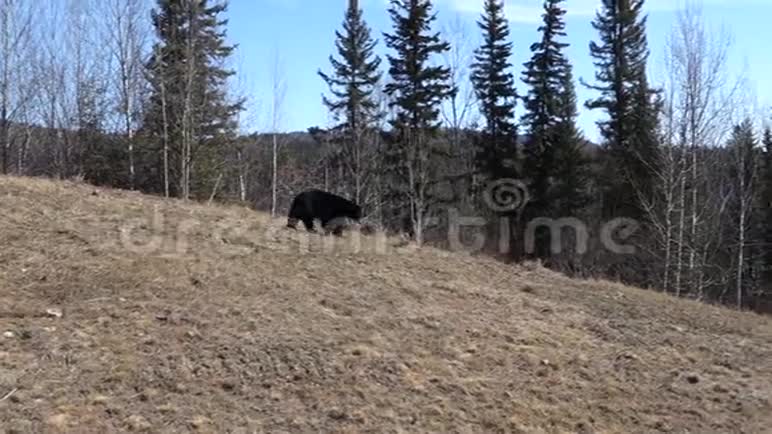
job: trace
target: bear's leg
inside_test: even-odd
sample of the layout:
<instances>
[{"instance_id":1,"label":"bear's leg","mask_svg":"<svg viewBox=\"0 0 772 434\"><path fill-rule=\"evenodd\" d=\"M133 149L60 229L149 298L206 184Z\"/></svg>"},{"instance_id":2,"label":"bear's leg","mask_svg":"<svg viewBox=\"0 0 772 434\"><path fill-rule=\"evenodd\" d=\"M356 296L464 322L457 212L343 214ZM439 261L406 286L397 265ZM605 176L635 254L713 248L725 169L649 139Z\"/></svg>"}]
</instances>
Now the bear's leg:
<instances>
[{"instance_id":1,"label":"bear's leg","mask_svg":"<svg viewBox=\"0 0 772 434\"><path fill-rule=\"evenodd\" d=\"M308 232L315 232L313 219L305 218L302 221L305 227Z\"/></svg>"},{"instance_id":2,"label":"bear's leg","mask_svg":"<svg viewBox=\"0 0 772 434\"><path fill-rule=\"evenodd\" d=\"M327 234L331 233L336 236L341 236L343 231L344 225L344 221L340 218L332 218L334 219L327 220L323 222L323 226Z\"/></svg>"},{"instance_id":3,"label":"bear's leg","mask_svg":"<svg viewBox=\"0 0 772 434\"><path fill-rule=\"evenodd\" d=\"M307 199L305 194L301 193L294 198L289 211L288 216L288 220L287 227L295 229L297 225L298 221L303 220L308 213Z\"/></svg>"},{"instance_id":4,"label":"bear's leg","mask_svg":"<svg viewBox=\"0 0 772 434\"><path fill-rule=\"evenodd\" d=\"M288 220L287 227L289 228L296 229L296 227L298 220L295 218L290 217Z\"/></svg>"}]
</instances>

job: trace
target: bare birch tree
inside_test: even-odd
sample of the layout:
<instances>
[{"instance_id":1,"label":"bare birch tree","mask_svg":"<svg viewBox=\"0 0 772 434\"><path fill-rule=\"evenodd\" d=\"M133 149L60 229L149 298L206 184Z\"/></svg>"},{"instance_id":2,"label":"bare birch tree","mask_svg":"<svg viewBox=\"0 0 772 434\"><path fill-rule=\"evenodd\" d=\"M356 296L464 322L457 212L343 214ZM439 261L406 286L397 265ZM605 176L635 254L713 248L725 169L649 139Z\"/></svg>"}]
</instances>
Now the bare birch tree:
<instances>
[{"instance_id":1,"label":"bare birch tree","mask_svg":"<svg viewBox=\"0 0 772 434\"><path fill-rule=\"evenodd\" d=\"M654 237L651 253L653 257L661 257L663 261L661 265L661 275L659 284L664 292L668 292L672 289L673 269L675 238L680 227L678 223L678 211L684 211L679 200L679 187L685 175L683 169L683 155L675 142L674 133L674 107L673 88L671 87L666 98L666 103L663 109L663 129L661 137L662 144L659 148L654 161L646 162L653 176L654 188L654 194L649 196L639 193L639 200L651 226ZM676 282L675 287L677 292L680 287Z\"/></svg>"},{"instance_id":2,"label":"bare birch tree","mask_svg":"<svg viewBox=\"0 0 772 434\"><path fill-rule=\"evenodd\" d=\"M449 130L451 149L461 164L461 177L470 181L469 190L474 191L474 152L473 145L464 134L464 130L473 126L477 112L474 109L475 101L475 92L471 82L471 65L474 59L474 50L476 46L464 21L457 15L454 19L445 25L443 29L444 39L450 43L450 50L443 54L444 63L450 72L450 84L455 90L443 105L441 110L443 121ZM466 201L470 196L469 191L461 191L461 197Z\"/></svg>"},{"instance_id":3,"label":"bare birch tree","mask_svg":"<svg viewBox=\"0 0 772 434\"><path fill-rule=\"evenodd\" d=\"M8 173L11 165L12 141L12 126L23 121L31 99L33 95L34 79L31 69L32 28L35 15L35 0L0 0L0 173ZM17 158L17 170L21 173L23 158ZM23 156L22 146L20 151Z\"/></svg>"},{"instance_id":4,"label":"bare birch tree","mask_svg":"<svg viewBox=\"0 0 772 434\"><path fill-rule=\"evenodd\" d=\"M39 112L38 117L46 130L44 144L50 156L49 160L46 164L45 173L58 177L64 177L67 170L66 148L61 131L63 124L63 117L61 111L62 102L65 98L64 91L67 83L65 79L66 69L66 63L64 58L66 47L65 38L66 32L61 31L62 20L66 22L61 2L56 0L49 0L41 3L41 13L38 19L36 28L39 33L35 35L37 42L36 46L35 71L38 82L37 108Z\"/></svg>"},{"instance_id":5,"label":"bare birch tree","mask_svg":"<svg viewBox=\"0 0 772 434\"><path fill-rule=\"evenodd\" d=\"M64 134L68 147L70 171L68 175L85 176L85 160L93 151L95 136L102 131L107 103L107 90L109 78L109 59L98 29L98 7L101 3L96 0L69 0L67 14L67 65L65 79L67 92L62 109L65 129Z\"/></svg>"},{"instance_id":6,"label":"bare birch tree","mask_svg":"<svg viewBox=\"0 0 772 434\"><path fill-rule=\"evenodd\" d=\"M284 78L284 69L278 49L274 56L271 78L272 82L271 117L272 153L272 189L271 212L272 217L276 217L278 197L278 164L279 142L278 136L282 121L284 99L286 94L286 82Z\"/></svg>"},{"instance_id":7,"label":"bare birch tree","mask_svg":"<svg viewBox=\"0 0 772 434\"><path fill-rule=\"evenodd\" d=\"M686 8L678 13L677 22L668 41L666 57L665 109L663 119L665 145L660 150L659 161L654 164L659 177L660 204L648 203L649 214L659 213L659 217L654 223L665 258L663 277L663 287L679 296L685 292L691 292L700 299L706 287L713 283L707 271L712 268L711 255L716 250L718 229L721 215L726 209L726 194L716 187L717 160L713 151L723 143L731 127L733 102L740 83L733 83L727 69L728 50L731 40L725 32L712 32L706 28L700 8L689 3Z\"/></svg>"},{"instance_id":8,"label":"bare birch tree","mask_svg":"<svg viewBox=\"0 0 772 434\"><path fill-rule=\"evenodd\" d=\"M253 93L251 87L248 82L248 76L242 72L244 69L244 58L240 52L237 59L237 73L232 84L233 88L231 94L234 101L242 101L245 109L238 114L238 121L239 135L242 137L247 137L249 128L258 125L258 117L260 114L260 101L252 97ZM246 202L249 195L249 189L251 174L254 168L254 158L249 148L248 143L243 140L236 140L234 144L235 161L234 163L235 167L238 195L240 202Z\"/></svg>"},{"instance_id":9,"label":"bare birch tree","mask_svg":"<svg viewBox=\"0 0 772 434\"><path fill-rule=\"evenodd\" d=\"M166 90L166 84L167 76L165 70L166 66L160 55L160 50L156 50L154 58L158 59L155 64L155 74L158 79L158 83L161 109L162 137L162 152L163 174L163 188L165 197L170 197L170 178L169 155L170 148L169 137L168 94Z\"/></svg>"},{"instance_id":10,"label":"bare birch tree","mask_svg":"<svg viewBox=\"0 0 772 434\"><path fill-rule=\"evenodd\" d=\"M736 307L741 310L743 304L743 297L746 292L747 283L745 270L750 268L750 262L746 252L752 243L751 230L751 220L756 192L756 149L757 141L755 137L753 123L749 118L734 128L733 133L728 145L730 153L729 181L732 187L732 217L730 223L733 227L735 235L734 244L735 267L734 280Z\"/></svg>"},{"instance_id":11,"label":"bare birch tree","mask_svg":"<svg viewBox=\"0 0 772 434\"><path fill-rule=\"evenodd\" d=\"M147 19L149 7L146 0L107 0L104 24L104 30L113 62L112 68L113 84L118 98L117 109L120 114L123 132L126 136L128 159L129 185L131 189L135 188L136 179L134 134L137 128L138 116L141 106L144 83L143 69L148 39L150 32ZM166 195L169 187L165 187Z\"/></svg>"}]
</instances>

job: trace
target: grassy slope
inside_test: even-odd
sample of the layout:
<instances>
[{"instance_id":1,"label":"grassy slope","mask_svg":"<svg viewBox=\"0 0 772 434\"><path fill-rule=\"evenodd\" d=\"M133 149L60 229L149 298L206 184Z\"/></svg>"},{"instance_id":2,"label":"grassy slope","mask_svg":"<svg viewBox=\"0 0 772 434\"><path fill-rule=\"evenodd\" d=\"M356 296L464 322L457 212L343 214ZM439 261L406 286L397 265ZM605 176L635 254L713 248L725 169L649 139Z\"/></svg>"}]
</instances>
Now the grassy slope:
<instances>
[{"instance_id":1,"label":"grassy slope","mask_svg":"<svg viewBox=\"0 0 772 434\"><path fill-rule=\"evenodd\" d=\"M0 428L22 432L110 432L126 430L228 432L702 432L763 432L772 422L772 322L768 318L690 302L605 282L572 280L537 267L513 268L488 259L399 246L389 239L377 249L376 237L363 238L360 251L353 248L351 234L330 248L321 237L311 236L304 252L299 234L282 229L283 222L242 208L209 207L74 184L0 176L0 400ZM150 241L153 213L162 216L160 245L146 253L125 243ZM45 314L47 309L61 309L62 318ZM173 243L178 231L187 234L182 242Z\"/></svg>"}]
</instances>

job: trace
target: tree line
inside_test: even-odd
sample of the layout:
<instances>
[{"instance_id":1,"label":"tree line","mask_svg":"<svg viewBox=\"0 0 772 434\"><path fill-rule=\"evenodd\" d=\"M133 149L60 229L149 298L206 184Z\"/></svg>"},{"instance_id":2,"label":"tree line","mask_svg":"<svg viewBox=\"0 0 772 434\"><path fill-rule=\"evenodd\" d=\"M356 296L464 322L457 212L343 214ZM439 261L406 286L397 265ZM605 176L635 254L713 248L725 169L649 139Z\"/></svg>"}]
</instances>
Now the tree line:
<instances>
[{"instance_id":1,"label":"tree line","mask_svg":"<svg viewBox=\"0 0 772 434\"><path fill-rule=\"evenodd\" d=\"M594 77L576 79L568 57L565 0L544 0L537 41L512 41L503 0L481 0L483 11L476 23L481 44L470 47L468 31L458 22L440 30L435 6L431 0L389 0L388 13L393 27L378 35L366 24L358 0L350 0L335 38L335 51L316 73L327 88L321 102L331 114L332 124L296 133L278 132L286 84L277 60L270 104L271 126L259 133L241 134L248 96L235 85L239 78L231 64L235 47L227 42L227 1L205 0L0 0L0 167L3 173L83 179L91 183L186 199L242 202L277 215L302 188L317 187L344 195L362 204L369 221L391 231L409 233L418 244L449 245L447 234L461 216L483 217L480 227L461 229L461 238L471 241L479 230L487 235L483 251L502 254L509 260L537 259L551 267L578 276L604 276L680 296L762 310L772 306L772 132L754 112L742 82L728 74L728 38L709 30L695 6L680 11L666 48L666 73L656 86L648 75L649 51L643 0L604 0L592 22L597 35L587 46L595 67ZM599 144L589 143L576 123L579 105L602 113ZM522 192L501 191L510 200L528 198L512 207L491 207L492 188L514 179ZM621 237L636 249L621 253L604 246L604 236ZM514 50L530 51L530 59L522 65L512 64ZM591 89L596 97L578 102L576 85ZM622 221L616 233L604 233L611 221ZM377 54L382 43L389 53L383 58ZM589 238L587 249L576 248Z\"/></svg>"}]
</instances>

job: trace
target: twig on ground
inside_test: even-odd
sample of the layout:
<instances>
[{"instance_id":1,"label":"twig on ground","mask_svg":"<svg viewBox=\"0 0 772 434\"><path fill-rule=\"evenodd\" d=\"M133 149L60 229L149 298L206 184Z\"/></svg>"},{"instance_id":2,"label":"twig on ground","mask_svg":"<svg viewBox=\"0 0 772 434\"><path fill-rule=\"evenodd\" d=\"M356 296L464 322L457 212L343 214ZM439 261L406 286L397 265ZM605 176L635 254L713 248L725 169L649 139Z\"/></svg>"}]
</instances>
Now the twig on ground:
<instances>
[{"instance_id":1,"label":"twig on ground","mask_svg":"<svg viewBox=\"0 0 772 434\"><path fill-rule=\"evenodd\" d=\"M1 402L9 398L17 391L18 391L18 388L14 388L14 389L1 398L0 397L0 402Z\"/></svg>"}]
</instances>

